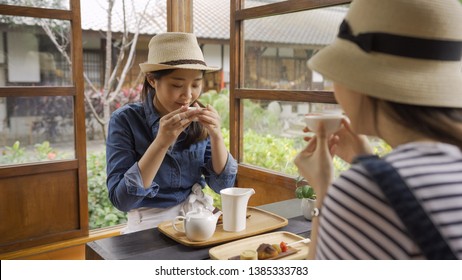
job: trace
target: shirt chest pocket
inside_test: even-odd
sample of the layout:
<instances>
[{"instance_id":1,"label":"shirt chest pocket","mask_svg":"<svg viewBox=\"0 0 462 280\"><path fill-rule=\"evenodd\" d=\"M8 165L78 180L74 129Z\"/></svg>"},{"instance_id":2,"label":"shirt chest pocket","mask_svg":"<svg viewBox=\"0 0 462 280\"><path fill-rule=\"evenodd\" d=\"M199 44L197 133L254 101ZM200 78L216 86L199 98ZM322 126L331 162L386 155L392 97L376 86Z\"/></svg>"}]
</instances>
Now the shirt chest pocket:
<instances>
[{"instance_id":1,"label":"shirt chest pocket","mask_svg":"<svg viewBox=\"0 0 462 280\"><path fill-rule=\"evenodd\" d=\"M204 158L204 151L199 149L197 150L186 150L182 151L182 155L179 161L181 168L181 179L183 182L194 183L199 182L199 180L202 175L202 169L205 165Z\"/></svg>"},{"instance_id":2,"label":"shirt chest pocket","mask_svg":"<svg viewBox=\"0 0 462 280\"><path fill-rule=\"evenodd\" d=\"M189 188L196 183L206 182L201 178L205 165L206 161L207 163L205 146L200 145L195 147L193 146L188 149L180 150L173 150L169 152L164 160L160 169L155 179L161 187L177 189L185 189Z\"/></svg>"}]
</instances>

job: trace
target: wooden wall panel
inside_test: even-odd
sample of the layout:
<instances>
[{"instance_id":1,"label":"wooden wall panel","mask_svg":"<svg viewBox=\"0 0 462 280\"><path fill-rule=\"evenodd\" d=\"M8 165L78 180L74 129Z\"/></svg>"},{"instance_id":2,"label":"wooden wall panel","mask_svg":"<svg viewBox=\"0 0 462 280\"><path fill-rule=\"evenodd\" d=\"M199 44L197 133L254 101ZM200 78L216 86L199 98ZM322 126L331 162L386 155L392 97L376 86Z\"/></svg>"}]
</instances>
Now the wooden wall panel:
<instances>
[{"instance_id":1,"label":"wooden wall panel","mask_svg":"<svg viewBox=\"0 0 462 280\"><path fill-rule=\"evenodd\" d=\"M73 85L66 87L47 87L23 86L10 89L0 89L0 97L9 96L74 96L74 114L75 156L74 160L20 164L14 164L0 167L0 254L13 252L24 249L88 236L88 201L86 159L86 140L83 67L82 38L79 0L69 0L71 10L61 10L0 4L0 15L8 15L16 17L30 17L56 19L70 21L71 25L70 45L72 65L72 75Z\"/></svg>"},{"instance_id":2,"label":"wooden wall panel","mask_svg":"<svg viewBox=\"0 0 462 280\"><path fill-rule=\"evenodd\" d=\"M55 239L67 232L80 231L79 201L79 188L77 170L37 174L25 176L17 176L0 179L0 215L2 218L0 225L0 252L4 252L13 247L16 249L28 247L26 245L38 239Z\"/></svg>"},{"instance_id":3,"label":"wooden wall panel","mask_svg":"<svg viewBox=\"0 0 462 280\"><path fill-rule=\"evenodd\" d=\"M295 198L295 189L291 190L283 186L280 186L270 183L243 176L240 176L238 180L238 187L252 188L255 190L255 194L251 196L248 205L251 206L257 206L261 205Z\"/></svg>"},{"instance_id":4,"label":"wooden wall panel","mask_svg":"<svg viewBox=\"0 0 462 280\"><path fill-rule=\"evenodd\" d=\"M236 186L244 188L252 188L255 190L255 194L250 197L249 204L251 206L256 206L295 198L295 188L296 190L295 182L296 184L295 178L290 178L285 175L276 173L246 165L240 165L238 171Z\"/></svg>"}]
</instances>

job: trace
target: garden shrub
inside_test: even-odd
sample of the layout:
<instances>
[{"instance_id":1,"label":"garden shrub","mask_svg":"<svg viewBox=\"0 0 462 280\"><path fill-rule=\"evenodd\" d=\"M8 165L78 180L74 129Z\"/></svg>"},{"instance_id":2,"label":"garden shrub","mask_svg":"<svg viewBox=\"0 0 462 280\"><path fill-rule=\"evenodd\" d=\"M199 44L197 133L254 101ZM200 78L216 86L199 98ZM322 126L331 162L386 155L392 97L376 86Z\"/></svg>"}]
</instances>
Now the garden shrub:
<instances>
[{"instance_id":1,"label":"garden shrub","mask_svg":"<svg viewBox=\"0 0 462 280\"><path fill-rule=\"evenodd\" d=\"M106 159L105 152L94 152L87 155L87 166L88 188L89 225L91 230L92 229L116 225L127 222L126 213L120 211L113 206L108 197L108 192L106 184Z\"/></svg>"}]
</instances>

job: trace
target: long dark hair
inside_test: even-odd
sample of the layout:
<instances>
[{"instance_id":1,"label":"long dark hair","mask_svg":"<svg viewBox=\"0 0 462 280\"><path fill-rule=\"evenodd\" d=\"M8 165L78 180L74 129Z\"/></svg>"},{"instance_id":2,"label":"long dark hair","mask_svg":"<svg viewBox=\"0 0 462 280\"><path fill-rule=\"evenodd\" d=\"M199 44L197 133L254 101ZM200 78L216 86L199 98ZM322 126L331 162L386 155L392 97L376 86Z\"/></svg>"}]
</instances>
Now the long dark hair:
<instances>
[{"instance_id":1,"label":"long dark hair","mask_svg":"<svg viewBox=\"0 0 462 280\"><path fill-rule=\"evenodd\" d=\"M203 140L208 137L208 133L206 129L198 122L192 122L189 126L185 131L187 135L184 143L183 148L187 148L192 144ZM141 100L145 103L148 97L148 93L155 90L151 85L147 79L155 80L159 80L163 77L172 73L176 69L167 69L165 70L161 70L153 72L146 73L141 94ZM199 104L200 107L206 107L197 100L194 101Z\"/></svg>"},{"instance_id":2,"label":"long dark hair","mask_svg":"<svg viewBox=\"0 0 462 280\"><path fill-rule=\"evenodd\" d=\"M424 106L410 105L375 99L373 98L373 107L381 106L384 110L386 114L409 129L426 136L433 140L454 145L458 147L462 150L462 108L451 108Z\"/></svg>"}]
</instances>

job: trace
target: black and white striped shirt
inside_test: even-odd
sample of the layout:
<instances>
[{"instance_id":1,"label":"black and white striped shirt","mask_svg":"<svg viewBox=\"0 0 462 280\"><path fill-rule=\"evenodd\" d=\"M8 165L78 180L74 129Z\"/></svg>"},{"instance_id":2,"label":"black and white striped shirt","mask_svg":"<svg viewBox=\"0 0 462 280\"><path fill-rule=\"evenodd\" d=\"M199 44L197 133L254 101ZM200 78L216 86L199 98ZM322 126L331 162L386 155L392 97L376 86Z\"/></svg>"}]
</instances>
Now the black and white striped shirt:
<instances>
[{"instance_id":1,"label":"black and white striped shirt","mask_svg":"<svg viewBox=\"0 0 462 280\"><path fill-rule=\"evenodd\" d=\"M356 164L334 181L328 192L323 205L318 236L318 244L316 258L321 259L420 259L424 258L419 248L410 238L401 221L390 206L381 190L362 166ZM455 146L439 143L409 143L398 147L384 158L393 165L413 192L458 257L462 260L462 152Z\"/></svg>"}]
</instances>

